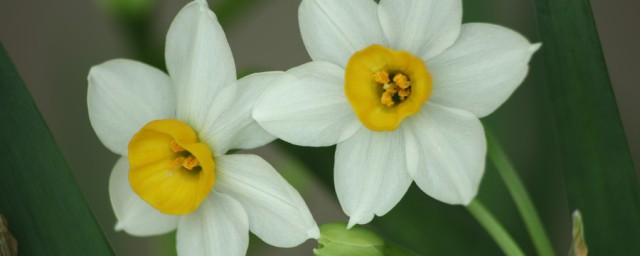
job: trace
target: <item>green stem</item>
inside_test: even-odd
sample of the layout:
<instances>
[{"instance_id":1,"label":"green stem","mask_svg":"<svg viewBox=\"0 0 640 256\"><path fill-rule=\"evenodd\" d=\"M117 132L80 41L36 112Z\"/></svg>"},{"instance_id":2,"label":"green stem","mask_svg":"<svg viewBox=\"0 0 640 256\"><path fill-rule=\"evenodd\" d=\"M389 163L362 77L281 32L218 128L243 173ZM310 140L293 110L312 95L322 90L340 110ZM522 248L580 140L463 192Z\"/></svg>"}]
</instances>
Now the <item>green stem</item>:
<instances>
[{"instance_id":1,"label":"green stem","mask_svg":"<svg viewBox=\"0 0 640 256\"><path fill-rule=\"evenodd\" d=\"M509 234L488 210L475 198L467 207L469 211L478 221L492 237L506 255L511 256L521 256L525 255Z\"/></svg>"},{"instance_id":2,"label":"green stem","mask_svg":"<svg viewBox=\"0 0 640 256\"><path fill-rule=\"evenodd\" d=\"M514 201L535 246L536 250L539 255L555 255L552 248L549 240L535 208L521 181L518 176L513 166L506 156L504 151L499 144L492 133L487 130L486 132L488 143L488 154L506 185Z\"/></svg>"},{"instance_id":3,"label":"green stem","mask_svg":"<svg viewBox=\"0 0 640 256\"><path fill-rule=\"evenodd\" d=\"M499 246L506 255L512 256L516 256L525 255L517 244L509 234L489 211L485 208L483 204L476 199L474 199L467 207L468 211L472 214L491 236Z\"/></svg>"}]
</instances>

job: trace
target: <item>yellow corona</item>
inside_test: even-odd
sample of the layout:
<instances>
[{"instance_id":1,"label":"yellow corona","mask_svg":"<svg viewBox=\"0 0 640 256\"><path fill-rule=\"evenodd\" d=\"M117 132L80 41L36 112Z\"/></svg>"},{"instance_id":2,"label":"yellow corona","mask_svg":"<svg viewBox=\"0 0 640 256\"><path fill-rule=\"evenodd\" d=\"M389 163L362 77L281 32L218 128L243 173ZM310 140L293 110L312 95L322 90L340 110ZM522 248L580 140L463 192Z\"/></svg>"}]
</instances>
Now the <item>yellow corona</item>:
<instances>
[{"instance_id":1,"label":"yellow corona","mask_svg":"<svg viewBox=\"0 0 640 256\"><path fill-rule=\"evenodd\" d=\"M344 90L347 98L357 117L364 126L373 131L391 131L398 128L403 119L418 112L422 106L428 99L431 93L431 77L423 61L407 52L393 50L380 45L372 45L354 54L346 65Z\"/></svg>"}]
</instances>

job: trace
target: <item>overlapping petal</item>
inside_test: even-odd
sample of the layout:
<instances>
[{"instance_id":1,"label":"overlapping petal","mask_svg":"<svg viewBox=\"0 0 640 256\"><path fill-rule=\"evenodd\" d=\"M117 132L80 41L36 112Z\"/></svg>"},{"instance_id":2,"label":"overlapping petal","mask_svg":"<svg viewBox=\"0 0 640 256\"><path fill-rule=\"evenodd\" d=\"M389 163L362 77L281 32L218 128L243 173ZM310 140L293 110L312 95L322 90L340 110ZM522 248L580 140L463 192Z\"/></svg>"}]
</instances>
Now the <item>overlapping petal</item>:
<instances>
[{"instance_id":1,"label":"overlapping petal","mask_svg":"<svg viewBox=\"0 0 640 256\"><path fill-rule=\"evenodd\" d=\"M476 195L484 171L487 146L482 125L476 116L468 111L450 108L427 102L420 113L406 120L403 129L405 135L404 140L406 144L406 160L409 173L419 187L427 194L441 201L451 204L468 204Z\"/></svg>"},{"instance_id":2,"label":"overlapping petal","mask_svg":"<svg viewBox=\"0 0 640 256\"><path fill-rule=\"evenodd\" d=\"M471 23L463 25L459 38L454 45L439 55L426 61L427 66L433 77L433 88L431 101L441 105L468 110L479 117L483 117L491 113L509 98L515 89L522 83L528 72L528 63L533 53L539 48L539 44L532 44L521 35L509 29L500 26L489 24Z\"/></svg>"},{"instance_id":3,"label":"overlapping petal","mask_svg":"<svg viewBox=\"0 0 640 256\"><path fill-rule=\"evenodd\" d=\"M214 100L226 86L236 82L236 72L233 57L224 33L214 13L210 11L205 1L195 1L186 5L177 15L171 25L167 35L165 55L167 67L177 94L177 117L192 125L197 130L202 130L205 126L204 122L216 117L223 110L219 107L213 107Z\"/></svg>"},{"instance_id":4,"label":"overlapping petal","mask_svg":"<svg viewBox=\"0 0 640 256\"><path fill-rule=\"evenodd\" d=\"M89 83L87 97L88 110L91 123L97 135L104 145L112 151L121 155L127 155L127 146L129 141L137 131L150 121L158 119L170 118L174 115L175 107L175 99L169 77L161 71L145 64L131 60L115 59L95 66L90 70L88 78Z\"/></svg>"},{"instance_id":5,"label":"overlapping petal","mask_svg":"<svg viewBox=\"0 0 640 256\"><path fill-rule=\"evenodd\" d=\"M215 189L231 196L241 203L248 215L250 222L250 230L267 243L280 247L292 247L300 244L310 238L319 238L319 230L305 203L298 192L285 180L263 159L254 155L234 155L221 156L217 160L218 177Z\"/></svg>"},{"instance_id":6,"label":"overlapping petal","mask_svg":"<svg viewBox=\"0 0 640 256\"><path fill-rule=\"evenodd\" d=\"M333 145L350 137L361 126L350 107L344 93L343 85L344 81L344 70L333 64L325 62L311 62L289 70L274 82L272 87L265 91L256 103L253 114L257 122L270 133L291 143L306 146L324 146Z\"/></svg>"},{"instance_id":7,"label":"overlapping petal","mask_svg":"<svg viewBox=\"0 0 640 256\"><path fill-rule=\"evenodd\" d=\"M462 5L461 0L381 0L379 4L378 12L381 25L389 42L390 47L396 49L404 50L409 52L424 59L428 59L440 53L453 44L461 30L462 12Z\"/></svg>"},{"instance_id":8,"label":"overlapping petal","mask_svg":"<svg viewBox=\"0 0 640 256\"><path fill-rule=\"evenodd\" d=\"M380 24L378 20L377 5L373 0L303 0L299 8L299 20L302 37L307 50L313 60L318 61L326 61L337 64L344 68L351 55L357 51L361 50L372 44L386 45L386 40Z\"/></svg>"},{"instance_id":9,"label":"overlapping petal","mask_svg":"<svg viewBox=\"0 0 640 256\"><path fill-rule=\"evenodd\" d=\"M373 132L365 128L360 128L353 137L337 145L335 156L335 168L334 172L336 192L345 213L350 216L349 226L356 224L367 224L375 215L382 216L395 206L406 192L411 183L411 179L407 172L406 162L404 141L402 132Z\"/></svg>"},{"instance_id":10,"label":"overlapping petal","mask_svg":"<svg viewBox=\"0 0 640 256\"><path fill-rule=\"evenodd\" d=\"M126 157L122 157L117 162L112 171L109 182L109 190L111 202L117 219L116 230L118 231L123 230L132 235L141 236L160 235L176 229L180 216L176 215L167 215L160 212L141 199L132 189L128 180L128 175L129 165Z\"/></svg>"},{"instance_id":11,"label":"overlapping petal","mask_svg":"<svg viewBox=\"0 0 640 256\"><path fill-rule=\"evenodd\" d=\"M201 137L215 147L216 154L222 155L229 149L246 149L258 147L270 142L276 138L263 129L252 117L253 106L257 99L268 86L283 73L281 72L264 72L250 75L239 80L237 84L237 93L230 104L226 108L224 112L213 122L210 128L203 130L200 134Z\"/></svg>"},{"instance_id":12,"label":"overlapping petal","mask_svg":"<svg viewBox=\"0 0 640 256\"><path fill-rule=\"evenodd\" d=\"M177 252L181 255L220 256L218 255L233 256L245 255L248 247L249 239L249 224L247 215L241 204L231 197L222 193L216 192L214 189L196 212L182 217L179 223L177 235Z\"/></svg>"}]
</instances>

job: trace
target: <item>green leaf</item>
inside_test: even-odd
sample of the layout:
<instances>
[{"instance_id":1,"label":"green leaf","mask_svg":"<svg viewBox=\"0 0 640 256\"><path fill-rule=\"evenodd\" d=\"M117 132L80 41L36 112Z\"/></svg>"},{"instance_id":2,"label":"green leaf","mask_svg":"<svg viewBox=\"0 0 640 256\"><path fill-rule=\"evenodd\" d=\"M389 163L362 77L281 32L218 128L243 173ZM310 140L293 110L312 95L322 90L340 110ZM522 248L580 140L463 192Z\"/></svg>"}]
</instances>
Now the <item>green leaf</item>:
<instances>
[{"instance_id":1,"label":"green leaf","mask_svg":"<svg viewBox=\"0 0 640 256\"><path fill-rule=\"evenodd\" d=\"M0 213L7 218L9 230L19 243L19 255L112 255L113 253L106 239L87 204L64 158L17 72L3 46L0 43L0 108L0 167Z\"/></svg>"},{"instance_id":2,"label":"green leaf","mask_svg":"<svg viewBox=\"0 0 640 256\"><path fill-rule=\"evenodd\" d=\"M588 0L536 0L539 28L543 43L542 52L545 58L548 80L547 84L552 104L570 209L580 209L588 236L589 251L594 255L640 255L640 205L637 179L608 75L590 5Z\"/></svg>"}]
</instances>

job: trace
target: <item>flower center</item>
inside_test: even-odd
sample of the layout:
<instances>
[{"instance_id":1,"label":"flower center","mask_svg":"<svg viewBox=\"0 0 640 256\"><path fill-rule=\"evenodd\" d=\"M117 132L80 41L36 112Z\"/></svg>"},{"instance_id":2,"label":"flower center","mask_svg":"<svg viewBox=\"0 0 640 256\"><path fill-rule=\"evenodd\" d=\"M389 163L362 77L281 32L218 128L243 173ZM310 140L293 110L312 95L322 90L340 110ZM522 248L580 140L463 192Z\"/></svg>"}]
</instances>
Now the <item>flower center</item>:
<instances>
[{"instance_id":1,"label":"flower center","mask_svg":"<svg viewBox=\"0 0 640 256\"><path fill-rule=\"evenodd\" d=\"M128 149L128 155L130 167L129 174L129 181L134 192L153 207L166 214L185 214L195 211L213 187L215 179L214 173L215 165L211 149L200 141L192 128L183 122L176 120L167 119L153 121L144 126L130 141Z\"/></svg>"},{"instance_id":2,"label":"flower center","mask_svg":"<svg viewBox=\"0 0 640 256\"><path fill-rule=\"evenodd\" d=\"M356 115L363 125L373 131L391 131L398 128L403 119L418 112L422 106L429 98L431 91L431 77L423 61L407 52L394 50L378 45L372 45L358 52L350 58L345 70L345 94Z\"/></svg>"},{"instance_id":3,"label":"flower center","mask_svg":"<svg viewBox=\"0 0 640 256\"><path fill-rule=\"evenodd\" d=\"M200 171L201 169L199 162L192 154L185 149L178 145L175 140L171 140L169 144L170 149L178 154L169 164L168 169L175 170L177 167L181 167L189 171Z\"/></svg>"},{"instance_id":4,"label":"flower center","mask_svg":"<svg viewBox=\"0 0 640 256\"><path fill-rule=\"evenodd\" d=\"M375 82L381 85L384 91L381 96L380 101L384 106L390 107L398 103L403 102L406 98L410 96L411 92L411 83L405 75L401 73L394 74L390 74L383 70L374 73L373 78Z\"/></svg>"}]
</instances>

